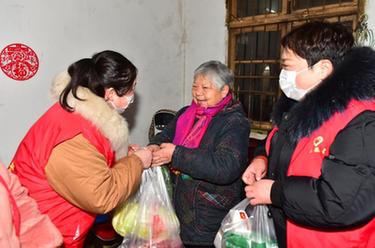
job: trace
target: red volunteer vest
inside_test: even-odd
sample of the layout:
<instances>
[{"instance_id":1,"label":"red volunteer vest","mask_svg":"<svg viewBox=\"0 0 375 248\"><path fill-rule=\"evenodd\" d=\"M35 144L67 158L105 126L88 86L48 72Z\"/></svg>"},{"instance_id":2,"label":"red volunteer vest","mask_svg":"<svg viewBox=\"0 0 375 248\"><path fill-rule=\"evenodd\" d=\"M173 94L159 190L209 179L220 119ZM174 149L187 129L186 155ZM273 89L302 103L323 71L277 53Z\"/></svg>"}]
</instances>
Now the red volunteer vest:
<instances>
[{"instance_id":1,"label":"red volunteer vest","mask_svg":"<svg viewBox=\"0 0 375 248\"><path fill-rule=\"evenodd\" d=\"M352 100L344 112L335 114L318 129L313 132L309 137L302 138L298 143L293 153L288 170L288 176L307 176L317 178L321 175L321 170L323 159L329 155L329 149L339 131L343 129L350 121L361 113L367 110L375 111L375 103L371 102L361 102ZM372 248L375 247L375 218L364 226L342 231L325 232L298 225L287 220L287 248L295 248L340 247ZM266 147L267 153L269 153L271 140L278 128L274 128L267 139Z\"/></svg>"},{"instance_id":2,"label":"red volunteer vest","mask_svg":"<svg viewBox=\"0 0 375 248\"><path fill-rule=\"evenodd\" d=\"M58 195L50 186L47 181L44 170L54 147L63 142L81 133L106 158L108 166L112 166L114 162L114 153L111 148L109 141L105 138L91 122L83 118L80 114L67 112L57 102L32 126L19 146L11 165L15 174L17 174L21 182L29 191L30 196L36 200L39 208L42 213L47 214L55 225L63 235L65 247L82 247L84 240L89 229L92 225L96 215L84 211L76 207ZM62 180L69 180L68 177Z\"/></svg>"}]
</instances>

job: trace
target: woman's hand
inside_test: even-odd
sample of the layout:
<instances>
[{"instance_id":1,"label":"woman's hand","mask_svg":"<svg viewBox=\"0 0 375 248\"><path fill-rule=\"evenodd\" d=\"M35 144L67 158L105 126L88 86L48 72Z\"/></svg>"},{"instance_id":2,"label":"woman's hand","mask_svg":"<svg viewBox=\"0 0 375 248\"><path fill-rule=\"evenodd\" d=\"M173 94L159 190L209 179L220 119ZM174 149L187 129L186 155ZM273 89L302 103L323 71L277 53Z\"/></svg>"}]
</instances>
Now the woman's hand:
<instances>
[{"instance_id":1,"label":"woman's hand","mask_svg":"<svg viewBox=\"0 0 375 248\"><path fill-rule=\"evenodd\" d=\"M264 179L257 181L254 183L245 187L246 197L249 198L250 202L251 205L266 204L272 204L271 197L270 199L271 190L274 180L267 179Z\"/></svg>"},{"instance_id":2,"label":"woman's hand","mask_svg":"<svg viewBox=\"0 0 375 248\"><path fill-rule=\"evenodd\" d=\"M152 158L152 153L149 149L145 148L141 148L137 150L132 153L137 156L141 159L143 164L143 168L146 169L150 167L151 166Z\"/></svg>"},{"instance_id":3,"label":"woman's hand","mask_svg":"<svg viewBox=\"0 0 375 248\"><path fill-rule=\"evenodd\" d=\"M152 165L153 166L157 166L171 162L173 153L175 149L176 146L174 144L170 143L163 143L160 145L160 149L153 152Z\"/></svg>"},{"instance_id":4,"label":"woman's hand","mask_svg":"<svg viewBox=\"0 0 375 248\"><path fill-rule=\"evenodd\" d=\"M140 149L141 149L140 145L136 144L129 144L128 149L128 153L129 157L131 155L136 151Z\"/></svg>"},{"instance_id":5,"label":"woman's hand","mask_svg":"<svg viewBox=\"0 0 375 248\"><path fill-rule=\"evenodd\" d=\"M242 180L243 180L245 184L250 185L261 179L266 175L267 169L267 158L263 156L257 156L259 157L255 157L245 171L242 176Z\"/></svg>"}]
</instances>

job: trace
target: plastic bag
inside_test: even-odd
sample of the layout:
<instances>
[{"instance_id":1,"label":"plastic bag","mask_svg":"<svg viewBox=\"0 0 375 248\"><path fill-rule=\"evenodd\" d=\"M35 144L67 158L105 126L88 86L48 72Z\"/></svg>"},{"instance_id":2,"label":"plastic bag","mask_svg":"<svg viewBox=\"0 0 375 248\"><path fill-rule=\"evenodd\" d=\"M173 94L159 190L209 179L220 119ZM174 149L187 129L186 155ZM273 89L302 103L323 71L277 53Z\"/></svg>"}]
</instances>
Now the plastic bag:
<instances>
[{"instance_id":1,"label":"plastic bag","mask_svg":"<svg viewBox=\"0 0 375 248\"><path fill-rule=\"evenodd\" d=\"M124 237L123 242L120 247L133 247L178 248L183 247L181 240L179 236L180 230L179 222L176 215L169 196L163 175L161 166L145 170L142 175L142 180L140 188L133 198L129 200L121 206L116 209L112 221L113 226L117 233Z\"/></svg>"},{"instance_id":2,"label":"plastic bag","mask_svg":"<svg viewBox=\"0 0 375 248\"><path fill-rule=\"evenodd\" d=\"M232 208L222 221L220 229L216 235L214 242L216 248L278 248L275 232L274 224L272 218L268 216L268 209L266 205L261 205L251 206L249 203L249 199L245 199Z\"/></svg>"}]
</instances>

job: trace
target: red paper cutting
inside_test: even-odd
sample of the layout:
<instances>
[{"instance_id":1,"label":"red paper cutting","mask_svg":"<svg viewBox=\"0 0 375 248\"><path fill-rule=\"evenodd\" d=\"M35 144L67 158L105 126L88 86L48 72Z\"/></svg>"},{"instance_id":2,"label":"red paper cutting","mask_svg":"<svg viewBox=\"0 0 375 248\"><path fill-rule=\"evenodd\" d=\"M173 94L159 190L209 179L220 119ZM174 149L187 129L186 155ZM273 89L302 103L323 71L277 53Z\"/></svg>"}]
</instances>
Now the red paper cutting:
<instances>
[{"instance_id":1,"label":"red paper cutting","mask_svg":"<svg viewBox=\"0 0 375 248\"><path fill-rule=\"evenodd\" d=\"M0 56L0 65L3 72L9 77L15 80L24 81L22 80L27 80L34 76L38 70L39 66L39 61L37 56L35 52L31 48L26 45L19 43L15 43L7 46L1 51Z\"/></svg>"}]
</instances>

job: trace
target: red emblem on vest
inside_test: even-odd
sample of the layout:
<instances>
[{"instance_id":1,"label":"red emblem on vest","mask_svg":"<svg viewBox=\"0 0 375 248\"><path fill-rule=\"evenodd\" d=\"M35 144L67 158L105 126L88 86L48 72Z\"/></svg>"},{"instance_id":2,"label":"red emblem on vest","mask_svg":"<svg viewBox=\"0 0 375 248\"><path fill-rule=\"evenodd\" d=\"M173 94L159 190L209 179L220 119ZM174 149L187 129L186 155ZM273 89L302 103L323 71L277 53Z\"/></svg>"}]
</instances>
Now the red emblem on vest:
<instances>
[{"instance_id":1,"label":"red emblem on vest","mask_svg":"<svg viewBox=\"0 0 375 248\"><path fill-rule=\"evenodd\" d=\"M24 81L22 80L27 80L34 76L38 70L39 66L39 61L37 56L35 52L29 47L23 44L18 43L14 43L7 46L1 51L0 56L0 65L3 72L9 77L15 80Z\"/></svg>"}]
</instances>

